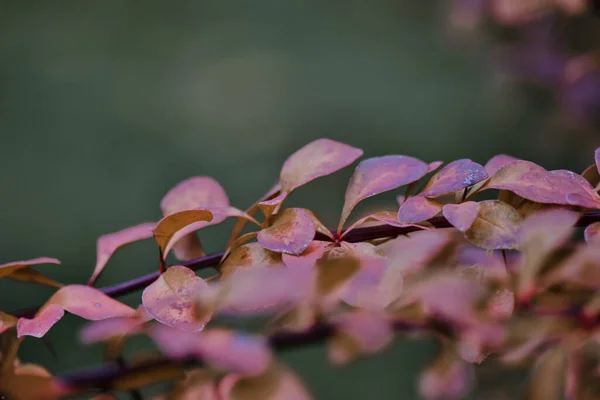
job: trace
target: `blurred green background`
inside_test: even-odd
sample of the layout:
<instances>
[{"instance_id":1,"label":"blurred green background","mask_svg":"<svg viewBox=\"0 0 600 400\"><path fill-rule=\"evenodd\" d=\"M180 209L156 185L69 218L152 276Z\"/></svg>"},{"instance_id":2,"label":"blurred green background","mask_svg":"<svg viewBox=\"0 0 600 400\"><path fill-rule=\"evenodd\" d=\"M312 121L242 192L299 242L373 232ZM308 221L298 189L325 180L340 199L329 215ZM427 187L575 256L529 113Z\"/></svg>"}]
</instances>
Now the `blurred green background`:
<instances>
[{"instance_id":1,"label":"blurred green background","mask_svg":"<svg viewBox=\"0 0 600 400\"><path fill-rule=\"evenodd\" d=\"M549 168L569 168L578 172L591 163L598 137L579 133L556 118L558 108L542 91L524 91L506 85L491 63L495 38L482 32L464 35L450 29L444 2L408 0L179 1L110 1L94 2L56 1L4 1L0 3L0 166L2 171L0 226L1 262L47 256L59 258L64 264L37 269L64 283L86 283L95 264L96 240L100 235L160 217L159 201L179 181L195 175L211 175L225 187L234 206L245 208L274 184L284 159L299 147L319 137L328 137L365 149L365 155L405 154L431 161L470 158L482 163L498 152L529 159ZM399 340L386 354L339 370L327 366L323 348L304 349L283 357L305 380L317 398L415 399L418 370L432 357L435 346L430 342ZM22 360L37 362L58 373L102 362L101 347L80 345L77 333L84 321L68 315L46 335L58 357L38 340L26 339L21 351ZM313 209L330 226L336 225L351 168L314 182L295 193L290 203ZM157 267L155 246L149 240L118 251L97 284L110 285L153 271ZM7 312L39 304L51 295L52 289L4 280L0 282L0 310ZM222 249L232 222L200 234L208 253ZM140 304L140 292L123 298L130 305ZM392 194L365 206L393 202ZM137 343L127 349L131 353L147 344ZM479 384L473 398L485 398Z\"/></svg>"}]
</instances>

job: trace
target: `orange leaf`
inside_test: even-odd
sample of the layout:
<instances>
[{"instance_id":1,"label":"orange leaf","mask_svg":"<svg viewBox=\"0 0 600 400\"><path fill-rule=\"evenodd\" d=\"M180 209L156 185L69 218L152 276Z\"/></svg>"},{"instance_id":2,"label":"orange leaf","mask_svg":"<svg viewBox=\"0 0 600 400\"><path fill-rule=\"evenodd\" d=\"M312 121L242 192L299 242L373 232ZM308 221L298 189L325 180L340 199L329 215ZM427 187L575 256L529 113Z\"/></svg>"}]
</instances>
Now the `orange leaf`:
<instances>
[{"instance_id":1,"label":"orange leaf","mask_svg":"<svg viewBox=\"0 0 600 400\"><path fill-rule=\"evenodd\" d=\"M350 146L330 139L322 138L314 141L304 146L289 157L282 166L280 177L280 183L282 192L289 193L295 189L317 178L328 175L351 164L363 154L362 150Z\"/></svg>"},{"instance_id":2,"label":"orange leaf","mask_svg":"<svg viewBox=\"0 0 600 400\"><path fill-rule=\"evenodd\" d=\"M64 286L63 284L59 283L28 267L26 267L15 271L7 277L10 279L22 282L33 282L56 288L60 288Z\"/></svg>"},{"instance_id":3,"label":"orange leaf","mask_svg":"<svg viewBox=\"0 0 600 400\"><path fill-rule=\"evenodd\" d=\"M91 287L83 285L68 285L58 290L44 305L36 314L34 319L20 318L17 324L18 337L27 336L42 337L64 314L64 310L88 320L100 320L108 318L123 316L131 316L135 315L135 310L111 298L100 291Z\"/></svg>"},{"instance_id":4,"label":"orange leaf","mask_svg":"<svg viewBox=\"0 0 600 400\"><path fill-rule=\"evenodd\" d=\"M0 311L0 334L4 332L12 327L16 326L18 318L9 314L3 313L5 312Z\"/></svg>"},{"instance_id":5,"label":"orange leaf","mask_svg":"<svg viewBox=\"0 0 600 400\"><path fill-rule=\"evenodd\" d=\"M418 223L430 219L441 211L443 204L427 198L423 196L416 196L409 198L402 203L399 209L397 217L400 223Z\"/></svg>"},{"instance_id":6,"label":"orange leaf","mask_svg":"<svg viewBox=\"0 0 600 400\"><path fill-rule=\"evenodd\" d=\"M426 197L437 197L455 192L473 185L487 178L488 176L483 167L479 164L467 159L461 159L448 164L435 174L426 184L419 194Z\"/></svg>"},{"instance_id":7,"label":"orange leaf","mask_svg":"<svg viewBox=\"0 0 600 400\"><path fill-rule=\"evenodd\" d=\"M159 221L153 231L154 238L159 246L163 260L165 260L170 250L179 239L196 230L206 226L213 219L213 215L210 211L201 209L195 210L188 210L175 213L168 216Z\"/></svg>"},{"instance_id":8,"label":"orange leaf","mask_svg":"<svg viewBox=\"0 0 600 400\"><path fill-rule=\"evenodd\" d=\"M157 321L177 329L188 331L201 331L210 319L211 315L207 313L201 321L196 320L193 310L194 300L198 293L204 290L208 290L208 284L201 278L197 276L191 269L181 266L174 266L169 268L154 282L143 290L142 298L142 302L147 313L154 317Z\"/></svg>"},{"instance_id":9,"label":"orange leaf","mask_svg":"<svg viewBox=\"0 0 600 400\"><path fill-rule=\"evenodd\" d=\"M586 227L584 231L584 237L586 242L590 243L594 241L599 239L598 233L599 235L600 231L600 222L594 222Z\"/></svg>"},{"instance_id":10,"label":"orange leaf","mask_svg":"<svg viewBox=\"0 0 600 400\"><path fill-rule=\"evenodd\" d=\"M354 207L361 201L369 197L398 188L416 181L426 175L428 170L428 165L422 161L411 157L398 155L391 155L387 156L371 158L362 161L356 168L349 182L346 192L344 205L338 228L338 233L341 232L343 226Z\"/></svg>"},{"instance_id":11,"label":"orange leaf","mask_svg":"<svg viewBox=\"0 0 600 400\"><path fill-rule=\"evenodd\" d=\"M591 209L600 208L600 198L589 184L584 184L585 179L571 171L554 171L550 172L539 166L529 161L517 160L500 169L490 180L486 186L486 190L490 188L508 190L526 199L543 204L554 204L578 206Z\"/></svg>"},{"instance_id":12,"label":"orange leaf","mask_svg":"<svg viewBox=\"0 0 600 400\"><path fill-rule=\"evenodd\" d=\"M445 217L452 225L460 231L463 232L470 228L475 221L480 211L480 204L476 202L468 201L460 204L448 204L444 205L442 210Z\"/></svg>"},{"instance_id":13,"label":"orange leaf","mask_svg":"<svg viewBox=\"0 0 600 400\"><path fill-rule=\"evenodd\" d=\"M469 241L477 246L488 250L503 249L516 249L518 246L518 238L519 226L522 220L521 215L514 208L507 204L497 200L486 200L479 203L480 209L476 219L472 224L465 232L465 236Z\"/></svg>"},{"instance_id":14,"label":"orange leaf","mask_svg":"<svg viewBox=\"0 0 600 400\"><path fill-rule=\"evenodd\" d=\"M258 241L264 248L275 252L296 255L300 255L313 239L315 235L315 225L311 217L304 209L294 208L290 208L275 216L274 222L268 227L261 230L258 234Z\"/></svg>"},{"instance_id":15,"label":"orange leaf","mask_svg":"<svg viewBox=\"0 0 600 400\"><path fill-rule=\"evenodd\" d=\"M270 199L280 194L280 186L278 182L274 187L273 187L263 196L255 203L251 206L245 211L247 215L251 216L255 214L259 209L259 203L266 200ZM246 220L242 219L238 219L233 228L228 241L228 247L238 238L247 222Z\"/></svg>"},{"instance_id":16,"label":"orange leaf","mask_svg":"<svg viewBox=\"0 0 600 400\"><path fill-rule=\"evenodd\" d=\"M97 249L96 264L92 275L89 280L89 285L93 285L97 279L110 258L119 248L131 243L134 242L150 238L153 236L152 231L156 225L155 223L148 222L124 229L120 231L101 236L97 241Z\"/></svg>"},{"instance_id":17,"label":"orange leaf","mask_svg":"<svg viewBox=\"0 0 600 400\"><path fill-rule=\"evenodd\" d=\"M49 264L60 264L60 261L54 258L41 257L33 259L30 260L13 262L0 265L0 279L9 276L18 270L23 269L27 267L32 265Z\"/></svg>"},{"instance_id":18,"label":"orange leaf","mask_svg":"<svg viewBox=\"0 0 600 400\"><path fill-rule=\"evenodd\" d=\"M221 279L226 279L241 268L255 267L253 266L262 267L272 265L282 265L282 255L265 249L257 242L252 243L249 243L234 249L224 262L220 267L221 274Z\"/></svg>"}]
</instances>

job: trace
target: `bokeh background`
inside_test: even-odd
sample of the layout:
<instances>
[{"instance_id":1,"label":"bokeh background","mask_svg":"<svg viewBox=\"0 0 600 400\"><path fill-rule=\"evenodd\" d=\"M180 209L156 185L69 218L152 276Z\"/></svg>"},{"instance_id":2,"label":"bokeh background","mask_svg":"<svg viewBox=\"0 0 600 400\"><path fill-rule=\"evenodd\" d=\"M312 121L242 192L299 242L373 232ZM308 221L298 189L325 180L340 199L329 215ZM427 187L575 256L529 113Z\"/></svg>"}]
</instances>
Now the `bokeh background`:
<instances>
[{"instance_id":1,"label":"bokeh background","mask_svg":"<svg viewBox=\"0 0 600 400\"><path fill-rule=\"evenodd\" d=\"M97 237L142 222L160 219L159 201L179 181L195 175L211 175L225 187L233 205L244 209L274 184L284 159L299 147L319 137L328 137L365 149L365 155L406 154L428 161L470 158L482 163L499 152L532 160L549 169L566 168L579 172L593 162L593 151L600 143L595 117L600 94L593 58L576 58L593 50L598 40L598 17L591 11L565 16L561 9L512 27L492 21L483 0L430 1L396 0L178 1L1 1L0 5L0 262L47 256L59 258L64 264L37 268L63 283L86 283L95 263ZM434 354L433 342L400 340L385 354L337 370L327 365L322 346L284 354L283 359L298 371L318 399L416 399L418 372ZM56 354L42 341L25 340L20 357L61 373L102 362L102 347L79 344L80 319L68 315L45 336ZM336 225L351 168L303 186L289 202L312 209L330 226ZM105 287L152 271L157 267L155 246L149 240L118 251L97 284ZM49 288L4 280L0 281L0 310L8 312L39 304L53 293ZM222 250L232 222L201 232L207 252ZM490 399L488 391L499 375L480 375L472 399ZM394 203L392 194L367 202L365 208ZM139 340L127 346L129 355L150 345ZM122 299L134 307L140 303L140 292ZM525 378L517 376L511 387L519 387Z\"/></svg>"}]
</instances>

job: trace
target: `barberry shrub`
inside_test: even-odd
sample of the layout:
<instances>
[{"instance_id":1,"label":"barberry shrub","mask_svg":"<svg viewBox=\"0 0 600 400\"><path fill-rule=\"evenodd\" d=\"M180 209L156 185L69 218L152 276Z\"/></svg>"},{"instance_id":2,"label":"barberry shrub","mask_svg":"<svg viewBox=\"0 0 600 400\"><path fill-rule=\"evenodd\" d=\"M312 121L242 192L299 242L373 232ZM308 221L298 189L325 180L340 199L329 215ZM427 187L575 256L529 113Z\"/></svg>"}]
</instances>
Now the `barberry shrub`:
<instances>
[{"instance_id":1,"label":"barberry shrub","mask_svg":"<svg viewBox=\"0 0 600 400\"><path fill-rule=\"evenodd\" d=\"M483 166L468 159L429 163L404 155L389 155L360 160L349 182L338 226L330 230L309 209L284 207L287 196L308 182L354 164L364 154L360 149L328 139L318 139L293 153L282 166L279 182L246 211L231 206L223 188L213 179L202 175L180 182L163 197L160 207L164 217L157 222L148 222L100 237L97 243L97 262L87 285L63 285L46 277L31 266L60 263L55 258L40 258L0 265L0 277L58 288L40 308L14 313L0 312L2 343L0 365L0 390L5 398L30 400L92 395L96 400L111 399L118 391L130 391L135 398L141 398L139 388L158 382L170 382L169 391L156 399L311 399L311 392L294 371L277 359L278 351L326 341L328 362L339 366L383 352L397 336L434 338L440 342L440 353L421 374L418 386L423 399L459 399L468 395L474 384L474 372L478 365L491 361L530 369L527 399L600 399L600 257L600 148L595 153L595 162L581 174L565 170L549 171L531 162L504 155L495 156ZM26 337L42 338L66 311L91 321L79 335L84 343L104 342L110 362L102 366L55 377L41 365L19 363L18 348ZM153 238L160 252L157 272L107 289L93 286L117 249L133 242ZM205 255L196 231L229 218L237 219L224 252ZM381 210L358 218L351 214L356 205L367 198L403 187L396 209ZM126 341L134 335L146 335L156 344L159 353L126 362L121 355ZM231 328L231 321L251 317L263 322L259 329L241 331ZM135 310L114 298L143 288L140 306ZM214 268L219 272L207 280L196 275L196 270ZM165 265L171 251L179 261L174 266ZM577 227L585 227L583 238L579 238Z\"/></svg>"}]
</instances>

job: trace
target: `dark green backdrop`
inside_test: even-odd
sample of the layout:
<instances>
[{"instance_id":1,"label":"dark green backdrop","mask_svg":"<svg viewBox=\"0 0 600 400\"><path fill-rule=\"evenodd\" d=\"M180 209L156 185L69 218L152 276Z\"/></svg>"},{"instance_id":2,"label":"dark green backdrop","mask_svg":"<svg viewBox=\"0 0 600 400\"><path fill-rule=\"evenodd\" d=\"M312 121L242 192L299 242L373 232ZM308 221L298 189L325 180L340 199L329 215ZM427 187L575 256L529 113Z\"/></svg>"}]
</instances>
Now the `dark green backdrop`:
<instances>
[{"instance_id":1,"label":"dark green backdrop","mask_svg":"<svg viewBox=\"0 0 600 400\"><path fill-rule=\"evenodd\" d=\"M480 33L458 36L448 28L442 2L409 0L281 1L33 1L0 1L0 262L46 256L61 258L63 266L44 266L43 271L65 283L85 283L94 266L96 237L141 222L160 218L159 200L170 187L192 175L209 175L222 182L235 206L245 208L276 181L281 164L290 153L315 138L330 137L364 149L366 155L407 154L429 161L468 157L481 162L500 152L528 158L550 168L562 167L580 170L591 162L596 138L578 135L562 125L556 125L558 109L542 94L527 96L502 82L490 61L495 39ZM401 340L382 356L341 369L329 368L322 348L301 350L283 357L301 374L319 399L413 399L418 371L433 354L432 343ZM21 359L38 362L58 373L100 362L101 348L80 345L76 335L83 321L68 315L46 335L56 350L57 358L38 340L25 340ZM311 183L297 192L290 202L314 209L330 226L336 224L350 170ZM156 250L150 241L123 249L111 260L98 285L109 285L156 269ZM8 312L42 302L52 293L50 289L4 281L0 281L0 310ZM208 252L222 248L231 223L201 234ZM124 298L132 306L140 303L139 292ZM394 200L390 194L365 206ZM145 345L135 342L130 351Z\"/></svg>"}]
</instances>

